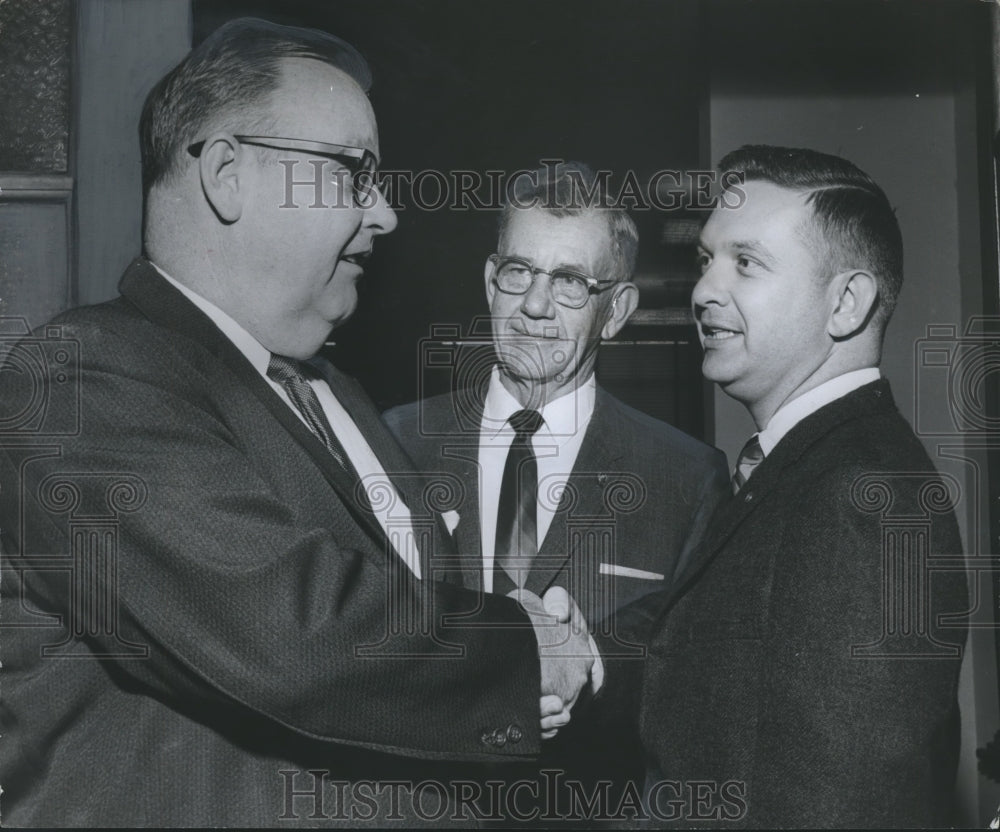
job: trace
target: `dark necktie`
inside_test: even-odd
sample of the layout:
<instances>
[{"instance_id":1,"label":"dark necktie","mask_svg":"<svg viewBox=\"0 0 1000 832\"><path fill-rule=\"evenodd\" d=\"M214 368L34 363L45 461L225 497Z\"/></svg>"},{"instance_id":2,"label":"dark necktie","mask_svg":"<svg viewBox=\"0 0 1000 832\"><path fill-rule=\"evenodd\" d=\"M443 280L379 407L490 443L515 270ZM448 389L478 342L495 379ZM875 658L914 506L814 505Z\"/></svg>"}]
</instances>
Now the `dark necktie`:
<instances>
[{"instance_id":1,"label":"dark necktie","mask_svg":"<svg viewBox=\"0 0 1000 832\"><path fill-rule=\"evenodd\" d=\"M733 478L733 493L737 494L752 474L754 470L765 458L757 435L754 435L744 446L739 455Z\"/></svg>"},{"instance_id":2,"label":"dark necktie","mask_svg":"<svg viewBox=\"0 0 1000 832\"><path fill-rule=\"evenodd\" d=\"M537 494L538 482L537 463L530 440L543 422L541 415L535 410L520 410L508 419L516 434L508 453L502 477L498 507L495 545L494 592L505 594L515 588L523 588L533 559L537 553Z\"/></svg>"},{"instance_id":3,"label":"dark necktie","mask_svg":"<svg viewBox=\"0 0 1000 832\"><path fill-rule=\"evenodd\" d=\"M354 472L344 448L337 439L328 421L315 391L304 374L302 362L273 353L267 371L268 377L282 385L292 403L303 416L309 428L324 444L345 471Z\"/></svg>"}]
</instances>

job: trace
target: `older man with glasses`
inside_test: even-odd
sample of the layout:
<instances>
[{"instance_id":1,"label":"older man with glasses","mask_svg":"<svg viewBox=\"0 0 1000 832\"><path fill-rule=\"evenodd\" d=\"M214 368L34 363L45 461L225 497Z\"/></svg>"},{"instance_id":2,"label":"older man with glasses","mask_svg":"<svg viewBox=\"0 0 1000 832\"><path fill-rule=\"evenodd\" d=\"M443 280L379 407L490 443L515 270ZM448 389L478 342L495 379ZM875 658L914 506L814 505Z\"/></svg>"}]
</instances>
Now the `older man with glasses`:
<instances>
[{"instance_id":1,"label":"older man with glasses","mask_svg":"<svg viewBox=\"0 0 1000 832\"><path fill-rule=\"evenodd\" d=\"M54 439L20 434L0 443L0 526L3 530L3 734L0 755L4 823L20 826L266 826L339 822L410 823L436 809L412 792L414 784L440 777L439 761L525 761L540 752L540 694L572 700L587 681L592 660L586 632L550 625L537 598L524 598L529 614L507 597L486 596L432 578L453 550L439 515L425 502L417 476L360 387L317 355L332 329L350 318L375 239L393 230L397 219L374 183L379 134L368 98L369 69L353 47L324 33L241 19L220 28L157 84L147 99L140 127L145 208L144 253L122 277L119 299L69 312L10 352L0 374L0 428L6 431L22 405L45 400L44 424L77 425ZM306 169L313 172L323 205L296 205L286 197ZM63 347L38 351L41 336Z\"/></svg>"},{"instance_id":2,"label":"older man with glasses","mask_svg":"<svg viewBox=\"0 0 1000 832\"><path fill-rule=\"evenodd\" d=\"M456 477L465 485L456 533L466 586L500 594L522 587L539 594L556 585L568 590L593 630L607 630L615 610L629 601L669 586L680 559L698 543L710 514L727 489L728 476L723 454L670 426L629 407L596 385L595 370L600 343L617 335L638 305L638 289L631 281L639 243L635 224L623 209L610 207L597 175L584 164L569 162L517 177L500 218L498 249L486 259L484 275L496 362L488 376L474 372L452 393L393 409L386 414L387 423L422 470ZM543 764L589 785L615 778L620 789L644 771L636 738L618 734L605 738L583 726L568 735L565 731L545 749ZM642 658L641 646L622 643L611 648L619 656ZM616 643L611 630L601 644ZM483 365L473 360L467 365L474 371Z\"/></svg>"}]
</instances>

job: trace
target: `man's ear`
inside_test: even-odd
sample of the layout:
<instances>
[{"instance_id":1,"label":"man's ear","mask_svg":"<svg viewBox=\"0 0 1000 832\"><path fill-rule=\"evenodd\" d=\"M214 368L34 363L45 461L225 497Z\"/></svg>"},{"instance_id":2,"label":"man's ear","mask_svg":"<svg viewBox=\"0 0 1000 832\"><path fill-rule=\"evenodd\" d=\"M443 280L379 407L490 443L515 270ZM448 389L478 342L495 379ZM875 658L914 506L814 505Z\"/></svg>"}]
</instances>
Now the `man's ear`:
<instances>
[{"instance_id":1,"label":"man's ear","mask_svg":"<svg viewBox=\"0 0 1000 832\"><path fill-rule=\"evenodd\" d=\"M878 286L873 274L862 270L854 270L839 273L833 277L831 284L834 305L828 323L828 333L837 340L852 336L863 329L875 308L878 295Z\"/></svg>"},{"instance_id":2,"label":"man's ear","mask_svg":"<svg viewBox=\"0 0 1000 832\"><path fill-rule=\"evenodd\" d=\"M245 188L241 189L239 166L245 155L244 148L230 134L219 133L211 136L206 140L199 158L199 172L202 188L206 198L219 218L226 223L233 223L241 218Z\"/></svg>"},{"instance_id":3,"label":"man's ear","mask_svg":"<svg viewBox=\"0 0 1000 832\"><path fill-rule=\"evenodd\" d=\"M625 324L638 306L639 294L637 287L632 282L623 282L615 287L608 318L605 322L601 332L602 337L605 341L614 337Z\"/></svg>"},{"instance_id":4,"label":"man's ear","mask_svg":"<svg viewBox=\"0 0 1000 832\"><path fill-rule=\"evenodd\" d=\"M491 259L487 258L484 267L484 277L486 293L488 304L491 307L497 289L493 279L495 272L495 262Z\"/></svg>"}]
</instances>

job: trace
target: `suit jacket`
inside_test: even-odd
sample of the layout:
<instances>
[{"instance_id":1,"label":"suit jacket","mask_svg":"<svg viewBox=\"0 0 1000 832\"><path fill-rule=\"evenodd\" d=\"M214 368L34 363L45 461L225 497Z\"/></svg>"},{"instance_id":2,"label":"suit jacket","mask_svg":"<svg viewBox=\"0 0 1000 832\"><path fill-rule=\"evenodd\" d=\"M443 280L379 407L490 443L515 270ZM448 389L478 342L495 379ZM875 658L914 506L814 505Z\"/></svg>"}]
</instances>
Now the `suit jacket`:
<instances>
[{"instance_id":1,"label":"suit jacket","mask_svg":"<svg viewBox=\"0 0 1000 832\"><path fill-rule=\"evenodd\" d=\"M879 380L824 407L795 426L758 467L740 493L718 508L703 547L669 596L654 633L642 691L641 734L655 767L651 780L670 780L680 785L660 787L662 815L682 823L768 827L934 826L953 822L951 797L959 743L956 691L965 630L960 622L939 620L940 613L962 614L968 607L961 543L951 504L959 495L957 480L937 475L924 449L894 405L888 384ZM709 783L707 803L690 802L698 780ZM684 804L666 805L679 789Z\"/></svg>"},{"instance_id":2,"label":"suit jacket","mask_svg":"<svg viewBox=\"0 0 1000 832\"><path fill-rule=\"evenodd\" d=\"M728 475L723 454L673 427L627 406L598 386L594 410L572 472L525 586L539 595L555 584L571 589L589 624L597 625L619 607L669 583L680 560L700 539L715 505L728 491ZM384 416L386 423L421 471L447 479L455 495L449 504L458 511L460 519L454 534L462 562L464 585L477 590L483 585L479 497L478 430L486 391L482 389L461 395L445 394L389 410Z\"/></svg>"},{"instance_id":3,"label":"suit jacket","mask_svg":"<svg viewBox=\"0 0 1000 832\"><path fill-rule=\"evenodd\" d=\"M486 597L443 582L415 579L392 550L379 523L354 497L355 483L227 338L141 258L129 266L114 302L68 312L13 350L0 376L0 402L7 402L0 445L0 524L4 557L2 734L0 762L4 823L16 825L263 825L360 822L370 810L366 803L353 818L328 782L432 777L441 761L525 760L538 753L539 670L535 640L527 618L510 599ZM421 501L414 472L357 383L325 364L325 377L395 482L427 539L435 538L437 519ZM446 626L442 617L458 613L463 623ZM436 556L425 552L425 575Z\"/></svg>"},{"instance_id":4,"label":"suit jacket","mask_svg":"<svg viewBox=\"0 0 1000 832\"><path fill-rule=\"evenodd\" d=\"M602 656L640 665L645 647L635 639L620 639L614 629L614 611L632 601L670 585L676 568L700 540L716 504L729 493L728 472L723 454L673 427L629 407L598 386L594 410L567 485L525 586L540 595L553 585L564 586L577 601L588 623L599 632ZM478 460L479 430L485 393L485 387L435 397L393 409L384 414L387 424L420 469L438 477L453 496L449 505L461 515L455 533L466 586L479 589L482 579ZM559 769L592 785L597 779L615 779L620 787L631 778L642 779L643 760L637 737L622 730L624 725L611 719L603 732L595 732L584 722L560 733L556 741L546 743L543 766ZM634 575L642 573L663 575L660 581Z\"/></svg>"}]
</instances>

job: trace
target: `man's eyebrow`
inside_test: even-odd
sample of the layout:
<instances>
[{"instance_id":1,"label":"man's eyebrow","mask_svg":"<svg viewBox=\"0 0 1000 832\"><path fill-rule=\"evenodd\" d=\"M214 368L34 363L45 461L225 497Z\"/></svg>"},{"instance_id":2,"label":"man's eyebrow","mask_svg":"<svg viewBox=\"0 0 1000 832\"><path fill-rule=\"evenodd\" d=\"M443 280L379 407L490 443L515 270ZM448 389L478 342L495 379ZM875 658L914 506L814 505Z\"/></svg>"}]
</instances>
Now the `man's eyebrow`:
<instances>
[{"instance_id":1,"label":"man's eyebrow","mask_svg":"<svg viewBox=\"0 0 1000 832\"><path fill-rule=\"evenodd\" d=\"M587 274L587 268L581 263L574 260L569 262L560 262L553 266L553 270L566 270L578 272L582 274ZM527 257L516 253L501 255L502 258L513 258L530 263L537 268L537 266L534 261Z\"/></svg>"},{"instance_id":2,"label":"man's eyebrow","mask_svg":"<svg viewBox=\"0 0 1000 832\"><path fill-rule=\"evenodd\" d=\"M752 240L738 240L732 241L726 244L725 248L737 252L745 252L753 254L758 257L771 263L774 259L769 249L759 241L750 239Z\"/></svg>"},{"instance_id":3,"label":"man's eyebrow","mask_svg":"<svg viewBox=\"0 0 1000 832\"><path fill-rule=\"evenodd\" d=\"M740 252L749 252L770 259L771 256L769 251L760 241L754 240L737 240L733 241L726 241L716 246L715 250L730 250ZM712 250L703 238L699 237L696 244L698 248L707 252Z\"/></svg>"},{"instance_id":4,"label":"man's eyebrow","mask_svg":"<svg viewBox=\"0 0 1000 832\"><path fill-rule=\"evenodd\" d=\"M589 270L582 263L574 262L562 262L553 267L556 270L564 270L577 272L585 275L589 273Z\"/></svg>"},{"instance_id":5,"label":"man's eyebrow","mask_svg":"<svg viewBox=\"0 0 1000 832\"><path fill-rule=\"evenodd\" d=\"M731 248L737 250L741 250L757 252L766 251L762 244L756 240L748 239L746 240L735 240L726 244L726 248Z\"/></svg>"}]
</instances>

